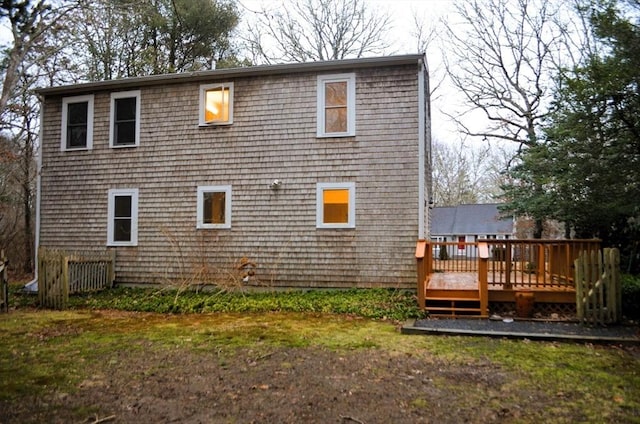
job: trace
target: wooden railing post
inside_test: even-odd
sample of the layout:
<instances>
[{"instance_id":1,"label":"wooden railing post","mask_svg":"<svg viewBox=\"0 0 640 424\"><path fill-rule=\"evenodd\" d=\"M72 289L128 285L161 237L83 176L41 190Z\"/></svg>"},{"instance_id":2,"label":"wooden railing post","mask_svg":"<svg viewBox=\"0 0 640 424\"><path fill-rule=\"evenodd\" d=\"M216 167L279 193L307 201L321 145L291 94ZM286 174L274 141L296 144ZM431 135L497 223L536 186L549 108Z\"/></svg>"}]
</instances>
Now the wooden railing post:
<instances>
[{"instance_id":1,"label":"wooden railing post","mask_svg":"<svg viewBox=\"0 0 640 424\"><path fill-rule=\"evenodd\" d=\"M417 263L417 292L419 308L423 311L426 307L426 302L425 298L426 292L426 287L427 265L425 262L425 256L427 252L428 243L424 240L419 240L416 246L416 250L415 254ZM426 259L428 260L428 256Z\"/></svg>"},{"instance_id":2,"label":"wooden railing post","mask_svg":"<svg viewBox=\"0 0 640 424\"><path fill-rule=\"evenodd\" d=\"M489 251L488 244L484 242L480 242L478 245L478 273L479 287L480 307L481 311L480 315L484 317L488 316L488 267Z\"/></svg>"},{"instance_id":3,"label":"wooden railing post","mask_svg":"<svg viewBox=\"0 0 640 424\"><path fill-rule=\"evenodd\" d=\"M0 253L0 312L9 312L9 300L8 287L7 270L8 260L6 259L4 249Z\"/></svg>"}]
</instances>

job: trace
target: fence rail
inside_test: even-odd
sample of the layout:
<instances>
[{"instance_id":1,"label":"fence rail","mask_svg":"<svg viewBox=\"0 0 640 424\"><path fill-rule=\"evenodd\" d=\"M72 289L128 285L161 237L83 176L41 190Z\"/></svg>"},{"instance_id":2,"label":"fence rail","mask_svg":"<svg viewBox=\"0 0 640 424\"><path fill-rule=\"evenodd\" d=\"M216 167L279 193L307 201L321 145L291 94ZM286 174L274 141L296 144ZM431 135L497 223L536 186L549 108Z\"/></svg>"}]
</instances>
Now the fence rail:
<instances>
[{"instance_id":1,"label":"fence rail","mask_svg":"<svg viewBox=\"0 0 640 424\"><path fill-rule=\"evenodd\" d=\"M582 252L575 261L575 273L577 308L578 319L585 323L602 325L617 322L621 317L621 291L619 265L620 258L618 249L606 249L602 251Z\"/></svg>"},{"instance_id":2,"label":"fence rail","mask_svg":"<svg viewBox=\"0 0 640 424\"><path fill-rule=\"evenodd\" d=\"M69 294L80 293L100 290L112 287L115 276L114 272L115 266L115 251L100 252L85 254L74 253L57 250L46 249L41 247L38 252L38 291L40 306L55 309L63 309L67 306Z\"/></svg>"},{"instance_id":3,"label":"fence rail","mask_svg":"<svg viewBox=\"0 0 640 424\"><path fill-rule=\"evenodd\" d=\"M8 281L7 274L8 259L7 261L5 254L3 249L0 253L0 312L8 312L9 306Z\"/></svg>"}]
</instances>

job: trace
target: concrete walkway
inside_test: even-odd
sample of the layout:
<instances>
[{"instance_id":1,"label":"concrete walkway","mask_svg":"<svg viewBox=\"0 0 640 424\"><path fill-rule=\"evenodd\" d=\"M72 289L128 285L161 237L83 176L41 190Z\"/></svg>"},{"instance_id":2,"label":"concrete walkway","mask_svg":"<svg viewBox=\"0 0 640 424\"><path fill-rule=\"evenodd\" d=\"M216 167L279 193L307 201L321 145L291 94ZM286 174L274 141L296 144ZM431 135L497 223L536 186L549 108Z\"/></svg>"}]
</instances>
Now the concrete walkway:
<instances>
[{"instance_id":1,"label":"concrete walkway","mask_svg":"<svg viewBox=\"0 0 640 424\"><path fill-rule=\"evenodd\" d=\"M578 323L500 319L425 319L407 322L401 329L402 334L478 336L553 341L565 341L593 343L640 344L640 328L639 324L629 325L614 325L603 327L587 326Z\"/></svg>"}]
</instances>

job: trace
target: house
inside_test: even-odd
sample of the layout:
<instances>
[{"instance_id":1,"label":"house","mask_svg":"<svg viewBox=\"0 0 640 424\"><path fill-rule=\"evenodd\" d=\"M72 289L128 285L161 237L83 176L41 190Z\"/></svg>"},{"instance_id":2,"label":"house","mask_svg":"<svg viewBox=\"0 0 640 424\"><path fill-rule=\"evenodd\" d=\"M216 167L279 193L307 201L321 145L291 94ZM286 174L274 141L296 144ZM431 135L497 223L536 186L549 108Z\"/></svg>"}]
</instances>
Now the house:
<instances>
[{"instance_id":1,"label":"house","mask_svg":"<svg viewBox=\"0 0 640 424\"><path fill-rule=\"evenodd\" d=\"M499 210L499 204L467 204L450 207L434 207L431 212L431 240L435 242L454 242L458 245L446 245L448 257L464 255L471 257L477 257L476 248L465 243L474 243L479 239L506 239L513 238L515 231L515 222L513 217L504 217ZM434 257L440 257L440 245L435 245Z\"/></svg>"},{"instance_id":2,"label":"house","mask_svg":"<svg viewBox=\"0 0 640 424\"><path fill-rule=\"evenodd\" d=\"M122 284L213 283L239 279L247 284L283 287L415 287L416 269L414 253L417 240L428 238L428 216L426 202L430 195L430 120L428 74L423 54L229 69L133 78L39 89L42 102L42 124L37 217L37 245L49 248L84 252L116 250L115 281Z\"/></svg>"}]
</instances>

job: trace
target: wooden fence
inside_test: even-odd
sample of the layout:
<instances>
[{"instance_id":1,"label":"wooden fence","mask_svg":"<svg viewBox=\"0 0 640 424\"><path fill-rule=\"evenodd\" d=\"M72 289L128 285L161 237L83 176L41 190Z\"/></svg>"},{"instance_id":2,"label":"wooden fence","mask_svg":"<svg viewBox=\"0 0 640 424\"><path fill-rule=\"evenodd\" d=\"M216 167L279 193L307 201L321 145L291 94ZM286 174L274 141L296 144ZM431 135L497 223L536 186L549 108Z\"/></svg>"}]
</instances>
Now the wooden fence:
<instances>
[{"instance_id":1,"label":"wooden fence","mask_svg":"<svg viewBox=\"0 0 640 424\"><path fill-rule=\"evenodd\" d=\"M8 290L8 284L7 271L8 261L5 256L3 249L0 253L0 312L8 312L9 297Z\"/></svg>"},{"instance_id":2,"label":"wooden fence","mask_svg":"<svg viewBox=\"0 0 640 424\"><path fill-rule=\"evenodd\" d=\"M620 272L619 268L620 258L618 249L605 248L603 252L597 251L584 251L575 261L575 275L577 315L580 320L585 323L602 325L617 322L621 317L621 293Z\"/></svg>"},{"instance_id":3,"label":"wooden fence","mask_svg":"<svg viewBox=\"0 0 640 424\"><path fill-rule=\"evenodd\" d=\"M57 250L52 250L40 247L38 253L38 288L39 302L42 307L57 309L64 309L67 305L69 294L95 291L112 287L115 276L115 251L111 250L103 253L78 254Z\"/></svg>"}]
</instances>

